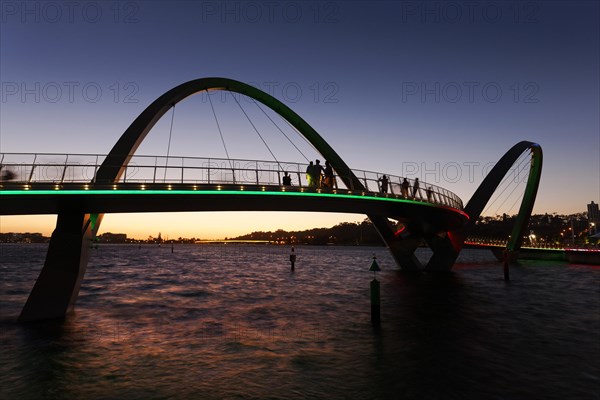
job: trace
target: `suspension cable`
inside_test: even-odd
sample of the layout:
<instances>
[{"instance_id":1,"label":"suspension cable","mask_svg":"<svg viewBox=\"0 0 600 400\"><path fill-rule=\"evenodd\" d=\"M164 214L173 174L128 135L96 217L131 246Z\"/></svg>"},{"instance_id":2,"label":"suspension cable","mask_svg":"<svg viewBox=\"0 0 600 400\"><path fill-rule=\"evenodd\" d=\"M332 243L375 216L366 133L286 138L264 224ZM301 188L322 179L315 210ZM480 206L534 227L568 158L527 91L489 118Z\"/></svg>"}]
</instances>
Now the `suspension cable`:
<instances>
[{"instance_id":1,"label":"suspension cable","mask_svg":"<svg viewBox=\"0 0 600 400\"><path fill-rule=\"evenodd\" d=\"M520 186L523 181L519 181L514 187L509 194L502 202L498 207L495 214L497 214L498 211L504 204L512 195L515 191ZM527 168L527 164L525 164L521 169L518 174L519 176L524 170L526 166Z\"/></svg>"},{"instance_id":2,"label":"suspension cable","mask_svg":"<svg viewBox=\"0 0 600 400\"><path fill-rule=\"evenodd\" d=\"M527 157L531 154L529 153L524 153L519 156L519 158L513 163L512 170L517 172L517 175L521 169L524 162L527 161ZM498 184L497 189L504 187L504 188L496 197L495 202L499 198L502 193L503 192L508 188L503 186L506 184L510 187L510 179L512 175L514 174L510 173L505 175L501 182Z\"/></svg>"},{"instance_id":3,"label":"suspension cable","mask_svg":"<svg viewBox=\"0 0 600 400\"><path fill-rule=\"evenodd\" d=\"M311 147L318 153L320 154L320 151L303 135L297 128L284 118L282 118L302 139Z\"/></svg>"},{"instance_id":4,"label":"suspension cable","mask_svg":"<svg viewBox=\"0 0 600 400\"><path fill-rule=\"evenodd\" d=\"M495 196L494 200L486 206L482 213L483 216L486 212L495 202L499 200L502 195L510 186L508 180L512 174L507 174L500 183L497 187L499 188L507 184L499 194ZM531 153L523 153L515 163L516 164L517 176L521 171L522 167L520 166L527 160L527 156Z\"/></svg>"},{"instance_id":5,"label":"suspension cable","mask_svg":"<svg viewBox=\"0 0 600 400\"><path fill-rule=\"evenodd\" d=\"M170 130L169 135L167 152L165 164L165 169L164 173L163 182L167 180L166 179L168 165L170 150L172 135L174 121L175 109L175 104L173 104L172 109L172 116L170 126Z\"/></svg>"},{"instance_id":6,"label":"suspension cable","mask_svg":"<svg viewBox=\"0 0 600 400\"><path fill-rule=\"evenodd\" d=\"M233 165L226 146L224 139L217 116L209 93L207 89L207 94L215 120L221 139L222 143L224 147L225 153L227 157L231 169L234 170Z\"/></svg>"},{"instance_id":7,"label":"suspension cable","mask_svg":"<svg viewBox=\"0 0 600 400\"><path fill-rule=\"evenodd\" d=\"M276 162L280 170L283 171L283 169L280 164L280 163L273 153L270 148L249 117L235 96L232 93L232 96L237 104L244 114L264 144Z\"/></svg>"},{"instance_id":8,"label":"suspension cable","mask_svg":"<svg viewBox=\"0 0 600 400\"><path fill-rule=\"evenodd\" d=\"M309 160L305 155L295 144L285 133L279 126L264 110L260 105L258 101L253 101L256 105L263 113L273 124L283 135L294 147L304 158L308 163Z\"/></svg>"},{"instance_id":9,"label":"suspension cable","mask_svg":"<svg viewBox=\"0 0 600 400\"><path fill-rule=\"evenodd\" d=\"M506 196L500 205L496 210L496 213L503 204L507 201L508 197L510 197L516 188L517 187L519 186L520 182L513 186L508 182L505 186L504 188L486 208L482 214L486 212L499 200L501 199L502 195L508 188L513 187L513 188L507 197ZM519 167L516 172L516 176L518 176L524 171L524 167L519 166Z\"/></svg>"},{"instance_id":10,"label":"suspension cable","mask_svg":"<svg viewBox=\"0 0 600 400\"><path fill-rule=\"evenodd\" d=\"M517 196L515 200L511 206L507 213L508 215L512 210L513 208L516 204L519 199L523 197L527 188L527 185L524 186L523 192L521 196Z\"/></svg>"}]
</instances>

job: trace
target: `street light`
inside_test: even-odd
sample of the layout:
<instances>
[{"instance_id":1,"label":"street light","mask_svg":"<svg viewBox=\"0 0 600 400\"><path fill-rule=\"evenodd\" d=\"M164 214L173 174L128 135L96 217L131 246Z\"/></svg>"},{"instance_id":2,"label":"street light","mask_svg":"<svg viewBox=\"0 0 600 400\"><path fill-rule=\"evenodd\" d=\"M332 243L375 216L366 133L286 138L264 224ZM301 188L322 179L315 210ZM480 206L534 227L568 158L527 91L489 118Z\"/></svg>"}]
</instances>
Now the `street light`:
<instances>
[{"instance_id":1,"label":"street light","mask_svg":"<svg viewBox=\"0 0 600 400\"><path fill-rule=\"evenodd\" d=\"M529 235L530 245L533 246L535 244L536 240L536 235L532 233Z\"/></svg>"}]
</instances>

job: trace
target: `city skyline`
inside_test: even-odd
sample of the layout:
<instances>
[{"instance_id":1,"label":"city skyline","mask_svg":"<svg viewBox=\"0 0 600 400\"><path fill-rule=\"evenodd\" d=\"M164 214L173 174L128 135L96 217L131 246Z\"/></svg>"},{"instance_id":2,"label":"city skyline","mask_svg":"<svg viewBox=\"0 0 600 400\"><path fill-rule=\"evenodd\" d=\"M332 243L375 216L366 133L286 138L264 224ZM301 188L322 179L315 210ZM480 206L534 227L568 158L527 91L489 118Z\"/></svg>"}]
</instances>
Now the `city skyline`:
<instances>
[{"instance_id":1,"label":"city skyline","mask_svg":"<svg viewBox=\"0 0 600 400\"><path fill-rule=\"evenodd\" d=\"M539 143L544 151L544 168L534 212L574 213L584 211L586 203L600 200L598 96L598 3L589 2L536 2L496 6L500 12L493 15L491 3L454 3L454 8L429 2L376 2L371 8L360 2L291 2L280 8L263 3L216 2L186 3L186 8L172 8L161 2L100 4L95 15L89 3L55 3L54 9L37 2L25 10L20 2L2 2L0 146L2 152L107 153L125 129L148 104L171 87L196 77L223 76L248 82L277 97L308 121L353 168L419 177L457 193L466 203L488 169L514 143L524 139ZM175 213L107 215L100 231L160 231L171 236L199 236L221 238L254 230L293 229L363 220L363 215L303 213ZM225 157L206 97L198 94L178 106L170 155ZM231 158L271 159L269 153L235 114L231 100L216 97L215 106L224 123L223 132ZM0 218L0 231L28 230L52 233L56 216L4 217ZM138 154L166 155L170 118L167 113L140 147ZM304 162L293 148L273 141L279 159ZM305 153L311 159L319 158L318 153Z\"/></svg>"}]
</instances>

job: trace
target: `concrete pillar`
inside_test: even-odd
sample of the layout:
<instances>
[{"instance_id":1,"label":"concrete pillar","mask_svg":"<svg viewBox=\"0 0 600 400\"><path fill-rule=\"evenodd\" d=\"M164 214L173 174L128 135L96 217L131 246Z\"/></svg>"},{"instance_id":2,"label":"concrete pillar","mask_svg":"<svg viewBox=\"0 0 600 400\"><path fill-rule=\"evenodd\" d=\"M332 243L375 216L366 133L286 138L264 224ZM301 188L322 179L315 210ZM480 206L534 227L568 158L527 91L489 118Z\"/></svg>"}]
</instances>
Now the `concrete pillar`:
<instances>
[{"instance_id":1,"label":"concrete pillar","mask_svg":"<svg viewBox=\"0 0 600 400\"><path fill-rule=\"evenodd\" d=\"M91 243L94 234L92 220L89 214L75 213L59 213L55 230L52 234L45 262L39 276L19 317L20 322L34 321L48 319L63 318L73 307L76 300L87 265Z\"/></svg>"}]
</instances>

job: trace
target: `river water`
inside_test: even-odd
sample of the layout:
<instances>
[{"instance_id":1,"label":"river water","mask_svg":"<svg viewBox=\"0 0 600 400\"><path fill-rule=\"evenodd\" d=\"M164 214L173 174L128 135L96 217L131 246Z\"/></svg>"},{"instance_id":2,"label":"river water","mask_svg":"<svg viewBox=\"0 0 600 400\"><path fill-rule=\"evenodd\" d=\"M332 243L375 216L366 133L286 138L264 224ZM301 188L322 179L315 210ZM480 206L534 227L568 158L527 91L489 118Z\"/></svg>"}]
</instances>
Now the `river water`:
<instances>
[{"instance_id":1,"label":"river water","mask_svg":"<svg viewBox=\"0 0 600 400\"><path fill-rule=\"evenodd\" d=\"M39 272L45 256L46 245L1 244L0 249L0 399L168 399L173 398L224 399L600 399L600 267L541 261L527 261L511 268L511 282L504 282L501 267L487 250L465 250L451 274L407 276L398 271L386 249L358 247L296 247L298 257L295 272L289 271L289 248L283 246L215 245L160 247L153 245L101 245L92 255L75 311L65 321L22 325L15 321ZM370 322L369 283L374 274L367 272L375 253L382 270L376 277L381 283L381 326L375 329ZM424 249L418 257L428 257Z\"/></svg>"}]
</instances>

